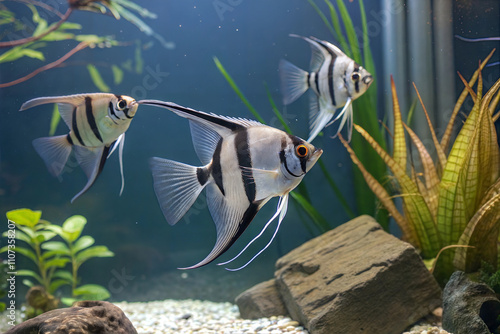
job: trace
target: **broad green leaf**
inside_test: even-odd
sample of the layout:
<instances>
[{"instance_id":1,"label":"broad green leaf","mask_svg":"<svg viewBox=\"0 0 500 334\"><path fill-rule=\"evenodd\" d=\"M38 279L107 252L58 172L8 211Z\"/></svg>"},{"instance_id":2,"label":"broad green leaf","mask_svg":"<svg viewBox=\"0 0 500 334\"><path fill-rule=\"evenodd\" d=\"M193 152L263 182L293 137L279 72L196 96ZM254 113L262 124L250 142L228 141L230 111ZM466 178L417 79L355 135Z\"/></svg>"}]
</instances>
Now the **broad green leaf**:
<instances>
[{"instance_id":1,"label":"broad green leaf","mask_svg":"<svg viewBox=\"0 0 500 334\"><path fill-rule=\"evenodd\" d=\"M75 254L82 250L87 248L93 245L95 241L91 236L82 236L75 242L72 248L73 253Z\"/></svg>"},{"instance_id":2,"label":"broad green leaf","mask_svg":"<svg viewBox=\"0 0 500 334\"><path fill-rule=\"evenodd\" d=\"M70 298L64 297L66 298L61 298L61 303L62 303L67 306L70 306L77 301L79 300L75 298Z\"/></svg>"},{"instance_id":3,"label":"broad green leaf","mask_svg":"<svg viewBox=\"0 0 500 334\"><path fill-rule=\"evenodd\" d=\"M226 80L230 85L235 92L250 111L258 121L264 124L265 122L263 119L256 110L250 103L243 94L238 87L232 78L226 70L218 59L219 58L213 57L214 61L217 67Z\"/></svg>"},{"instance_id":4,"label":"broad green leaf","mask_svg":"<svg viewBox=\"0 0 500 334\"><path fill-rule=\"evenodd\" d=\"M23 57L27 57L37 59L43 61L45 60L44 56L42 52L27 48L26 49L24 45L19 47L15 47L7 51L0 55L0 63L11 62Z\"/></svg>"},{"instance_id":5,"label":"broad green leaf","mask_svg":"<svg viewBox=\"0 0 500 334\"><path fill-rule=\"evenodd\" d=\"M109 249L105 246L94 246L83 250L76 255L76 261L78 265L78 267L86 261L91 258L98 257L110 257L114 256L114 253L108 250Z\"/></svg>"},{"instance_id":6,"label":"broad green leaf","mask_svg":"<svg viewBox=\"0 0 500 334\"><path fill-rule=\"evenodd\" d=\"M61 117L58 110L58 104L56 103L55 102L50 124L49 136L53 136L54 135L58 125L61 118Z\"/></svg>"},{"instance_id":7,"label":"broad green leaf","mask_svg":"<svg viewBox=\"0 0 500 334\"><path fill-rule=\"evenodd\" d=\"M79 287L73 290L73 295L76 296L85 296L85 299L90 300L104 300L110 297L110 294L108 290L102 286L94 284L87 284Z\"/></svg>"},{"instance_id":8,"label":"broad green leaf","mask_svg":"<svg viewBox=\"0 0 500 334\"><path fill-rule=\"evenodd\" d=\"M62 242L58 241L48 241L41 245L41 248L45 250L58 252L54 254L58 254L65 255L70 255L70 251L66 244Z\"/></svg>"},{"instance_id":9,"label":"broad green leaf","mask_svg":"<svg viewBox=\"0 0 500 334\"><path fill-rule=\"evenodd\" d=\"M115 85L119 85L123 80L123 70L121 70L118 66L113 64L111 67L112 69L114 79L114 83Z\"/></svg>"},{"instance_id":10,"label":"broad green leaf","mask_svg":"<svg viewBox=\"0 0 500 334\"><path fill-rule=\"evenodd\" d=\"M42 285L44 284L42 279L39 274L35 273L34 271L30 270L20 269L22 270L17 270L17 276L26 276L34 278Z\"/></svg>"},{"instance_id":11,"label":"broad green leaf","mask_svg":"<svg viewBox=\"0 0 500 334\"><path fill-rule=\"evenodd\" d=\"M35 254L32 250L23 247L17 246L12 249L17 253L18 253L27 257L32 260L36 265L38 262L37 258ZM5 246L0 249L0 253L7 251L8 247L9 246Z\"/></svg>"},{"instance_id":12,"label":"broad green leaf","mask_svg":"<svg viewBox=\"0 0 500 334\"><path fill-rule=\"evenodd\" d=\"M31 243L31 238L25 233L22 230L18 229L19 230L15 230L15 239L23 241L29 244ZM2 236L7 237L9 233L8 231L4 231L6 232L2 233Z\"/></svg>"},{"instance_id":13,"label":"broad green leaf","mask_svg":"<svg viewBox=\"0 0 500 334\"><path fill-rule=\"evenodd\" d=\"M7 218L12 221L19 225L30 227L35 226L39 221L41 217L42 211L33 211L29 209L15 209L17 210L8 211L6 214Z\"/></svg>"},{"instance_id":14,"label":"broad green leaf","mask_svg":"<svg viewBox=\"0 0 500 334\"><path fill-rule=\"evenodd\" d=\"M63 270L57 270L53 275L52 277L55 278L59 278L65 280L71 284L72 284L73 280L73 276L72 275L69 271Z\"/></svg>"},{"instance_id":15,"label":"broad green leaf","mask_svg":"<svg viewBox=\"0 0 500 334\"><path fill-rule=\"evenodd\" d=\"M497 245L500 223L500 194L497 194L482 206L472 218L468 224L459 240L459 244L474 246L474 248L458 248L455 253L454 264L459 270L463 270L467 272L478 271L481 260L486 261L491 264L495 265L498 260L498 249Z\"/></svg>"},{"instance_id":16,"label":"broad green leaf","mask_svg":"<svg viewBox=\"0 0 500 334\"><path fill-rule=\"evenodd\" d=\"M45 262L45 268L48 269L53 267L57 267L60 268L65 266L70 260L69 258L54 258Z\"/></svg>"},{"instance_id":17,"label":"broad green leaf","mask_svg":"<svg viewBox=\"0 0 500 334\"><path fill-rule=\"evenodd\" d=\"M45 242L51 239L57 234L51 231L38 231L37 234L37 240L40 244L41 243Z\"/></svg>"},{"instance_id":18,"label":"broad green leaf","mask_svg":"<svg viewBox=\"0 0 500 334\"><path fill-rule=\"evenodd\" d=\"M71 237L67 239L72 242L79 238L81 233L83 229L87 223L87 219L83 216L77 215L69 217L63 224L62 227L64 233L66 233Z\"/></svg>"},{"instance_id":19,"label":"broad green leaf","mask_svg":"<svg viewBox=\"0 0 500 334\"><path fill-rule=\"evenodd\" d=\"M49 288L49 293L52 294L59 288L62 286L66 285L70 285L71 283L65 280L60 279L58 280L53 280L50 285Z\"/></svg>"},{"instance_id":20,"label":"broad green leaf","mask_svg":"<svg viewBox=\"0 0 500 334\"><path fill-rule=\"evenodd\" d=\"M87 67L88 70L92 80L94 84L100 91L105 92L110 92L110 89L104 81L101 76L99 72L95 66L91 64L88 64Z\"/></svg>"},{"instance_id":21,"label":"broad green leaf","mask_svg":"<svg viewBox=\"0 0 500 334\"><path fill-rule=\"evenodd\" d=\"M56 225L50 225L46 227L46 229L52 231L64 239L65 238L64 233L61 227Z\"/></svg>"}]
</instances>

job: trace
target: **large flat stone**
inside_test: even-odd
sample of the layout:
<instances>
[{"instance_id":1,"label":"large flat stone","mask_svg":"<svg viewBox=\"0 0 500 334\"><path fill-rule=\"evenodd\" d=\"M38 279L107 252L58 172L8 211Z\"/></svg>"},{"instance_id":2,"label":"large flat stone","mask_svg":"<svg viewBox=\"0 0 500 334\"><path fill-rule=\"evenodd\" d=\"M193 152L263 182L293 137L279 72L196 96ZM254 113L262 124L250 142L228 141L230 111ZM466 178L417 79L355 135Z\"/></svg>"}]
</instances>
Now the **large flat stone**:
<instances>
[{"instance_id":1,"label":"large flat stone","mask_svg":"<svg viewBox=\"0 0 500 334\"><path fill-rule=\"evenodd\" d=\"M410 245L385 232L375 220L368 216L361 216L334 229L300 246L278 260L276 266L275 279L282 298L291 317L305 326L312 334L319 333L331 334L342 333L399 334L407 327L436 308L441 305L441 291L436 281L425 267L415 249Z\"/></svg>"},{"instance_id":2,"label":"large flat stone","mask_svg":"<svg viewBox=\"0 0 500 334\"><path fill-rule=\"evenodd\" d=\"M259 318L283 315L288 315L286 308L277 289L274 278L273 279L260 283L238 295L235 301L239 309L241 317L245 319L257 319Z\"/></svg>"}]
</instances>

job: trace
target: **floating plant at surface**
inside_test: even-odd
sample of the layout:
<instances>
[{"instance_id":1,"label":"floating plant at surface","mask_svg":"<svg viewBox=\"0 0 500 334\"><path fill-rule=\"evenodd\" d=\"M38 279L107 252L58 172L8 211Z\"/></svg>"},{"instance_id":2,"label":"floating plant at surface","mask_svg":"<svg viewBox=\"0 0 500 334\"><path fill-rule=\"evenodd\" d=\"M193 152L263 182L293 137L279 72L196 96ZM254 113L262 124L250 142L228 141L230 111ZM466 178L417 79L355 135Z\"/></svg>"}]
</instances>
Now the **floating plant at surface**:
<instances>
[{"instance_id":1,"label":"floating plant at surface","mask_svg":"<svg viewBox=\"0 0 500 334\"><path fill-rule=\"evenodd\" d=\"M438 161L433 160L431 155L417 135L402 120L395 86L392 80L394 123L392 156L383 148L359 124L354 127L385 162L393 175L399 194L390 195L384 188L366 169L347 142L341 138L353 161L360 169L368 185L390 213L402 231L403 239L409 242L419 249L424 260L432 259L434 263L434 275L442 285L455 269L471 272L478 270L481 262L484 261L497 268L498 248L497 244L500 227L500 150L497 139L494 123L500 116L500 112L495 112L500 99L500 78L483 97L483 86L481 70L494 52L492 52L474 74L469 83L462 78L466 87L458 99L443 137L439 143L423 102L420 98L430 127L432 140ZM451 136L456 117L468 93L473 98L474 105L456 138L447 157L445 153L451 141ZM419 155L421 165L418 169L414 163L407 164L409 160L405 129ZM393 202L394 197L400 197L402 201L402 213ZM471 88L477 80L476 93Z\"/></svg>"},{"instance_id":2,"label":"floating plant at surface","mask_svg":"<svg viewBox=\"0 0 500 334\"><path fill-rule=\"evenodd\" d=\"M16 243L13 251L30 259L36 265L36 270L22 269L16 269L17 276L27 277L31 279L24 279L23 283L31 288L29 295L36 299L40 294L51 300L44 312L57 307L59 302L54 296L62 286L70 285L72 294L70 298L62 298L62 303L69 304L76 300L101 300L106 299L111 295L104 287L92 284L79 285L78 270L83 263L94 257L109 257L115 255L104 246L93 246L95 240L89 236L80 236L87 220L82 216L73 216L69 218L60 226L51 223L41 218L41 211L34 211L27 209L18 209L7 212L7 218L15 224L15 235ZM0 253L9 251L9 247L5 246L0 249ZM56 236L62 237L63 241L53 241ZM23 241L27 246L22 246L17 243ZM65 270L69 263L71 266L70 270ZM7 236L9 232L4 232L2 236Z\"/></svg>"},{"instance_id":3,"label":"floating plant at surface","mask_svg":"<svg viewBox=\"0 0 500 334\"><path fill-rule=\"evenodd\" d=\"M330 0L324 0L328 8L329 20L313 0L307 0L318 14L343 52L372 74L374 80L369 89L353 102L353 122L363 127L374 139L385 150L386 142L378 120L376 109L377 103L377 88L376 71L370 46L367 21L363 1L358 0L362 29L362 41L361 46L351 17L343 0L336 0L337 10ZM368 214L375 217L385 230L389 230L389 222L387 212L380 209L377 198L367 186L361 173L353 166L355 197L357 207L356 214ZM361 161L369 172L382 185L386 177L386 165L362 138L359 134L353 131L351 145Z\"/></svg>"}]
</instances>

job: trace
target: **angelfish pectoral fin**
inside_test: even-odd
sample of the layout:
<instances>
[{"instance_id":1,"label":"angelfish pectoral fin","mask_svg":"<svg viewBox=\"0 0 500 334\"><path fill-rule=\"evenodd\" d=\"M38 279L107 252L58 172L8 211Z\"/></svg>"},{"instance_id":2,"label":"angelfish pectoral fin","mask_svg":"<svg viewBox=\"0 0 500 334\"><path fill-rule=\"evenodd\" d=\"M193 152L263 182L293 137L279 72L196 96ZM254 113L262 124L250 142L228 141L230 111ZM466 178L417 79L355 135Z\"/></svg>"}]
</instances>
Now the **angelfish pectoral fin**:
<instances>
[{"instance_id":1,"label":"angelfish pectoral fin","mask_svg":"<svg viewBox=\"0 0 500 334\"><path fill-rule=\"evenodd\" d=\"M320 110L314 121L311 125L311 128L309 137L307 141L308 142L310 142L315 139L315 138L324 127L329 123L332 118L334 114L327 109L325 108L320 108Z\"/></svg>"},{"instance_id":2,"label":"angelfish pectoral fin","mask_svg":"<svg viewBox=\"0 0 500 334\"><path fill-rule=\"evenodd\" d=\"M85 173L88 179L87 183L83 189L77 194L72 198L71 203L75 200L89 189L93 184L102 170L106 161L109 152L110 146L105 146L90 148L79 146L74 146L75 150L75 155L81 167Z\"/></svg>"},{"instance_id":3,"label":"angelfish pectoral fin","mask_svg":"<svg viewBox=\"0 0 500 334\"><path fill-rule=\"evenodd\" d=\"M204 260L192 266L178 269L194 269L205 265L213 261L225 252L235 242L248 226L259 210L261 206L259 202L250 203L247 207L241 206L241 199L228 199L224 197L215 183L210 183L207 187L207 201L209 209L216 226L217 238L216 243L211 251Z\"/></svg>"},{"instance_id":4,"label":"angelfish pectoral fin","mask_svg":"<svg viewBox=\"0 0 500 334\"><path fill-rule=\"evenodd\" d=\"M268 226L276 217L279 212L279 217L277 226L275 231L271 239L264 248L263 248L248 261L247 263L240 267L232 269L230 268L225 268L226 270L231 271L236 271L240 270L244 268L248 265L263 252L267 249L274 239L280 227L282 221L286 214L288 205L288 200L289 194L287 193L281 197L278 203L278 207L276 212L273 216L264 227L262 231L234 258L226 262L220 264L218 265L226 264L233 261L235 259L242 253L246 250L249 245L259 237L260 237L265 230Z\"/></svg>"},{"instance_id":5,"label":"angelfish pectoral fin","mask_svg":"<svg viewBox=\"0 0 500 334\"><path fill-rule=\"evenodd\" d=\"M350 141L352 132L352 116L353 112L352 105L352 101L349 97L343 109L342 110L332 122L332 123L339 119L341 116L342 118L336 133L332 138L334 138L338 136L346 122L347 120L350 127L348 130L348 142Z\"/></svg>"}]
</instances>

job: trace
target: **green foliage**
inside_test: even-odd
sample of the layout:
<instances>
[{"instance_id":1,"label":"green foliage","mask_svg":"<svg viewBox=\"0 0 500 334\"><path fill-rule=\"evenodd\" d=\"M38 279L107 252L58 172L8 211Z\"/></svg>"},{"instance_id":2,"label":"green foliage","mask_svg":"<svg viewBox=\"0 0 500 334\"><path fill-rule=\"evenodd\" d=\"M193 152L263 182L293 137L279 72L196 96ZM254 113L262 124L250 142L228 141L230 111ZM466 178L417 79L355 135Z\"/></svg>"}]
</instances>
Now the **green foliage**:
<instances>
[{"instance_id":1,"label":"green foliage","mask_svg":"<svg viewBox=\"0 0 500 334\"><path fill-rule=\"evenodd\" d=\"M363 37L361 50L356 31L347 8L343 0L336 0L337 9L331 1L325 0L329 13L330 21L313 0L308 0L321 18L332 35L338 42L341 49L350 57L370 72L375 80L364 94L353 102L354 116L353 122L361 126L368 131L380 146L385 148L386 144L384 136L379 124L376 110L377 102L377 88L376 71L369 42L366 16L363 1L358 0L361 19ZM356 214L368 214L376 217L378 222L387 230L390 226L386 210L380 210L376 196L369 189L361 173L354 167L354 184L357 208ZM360 135L354 132L351 141L352 148L357 154L360 160L371 174L379 183L383 184L386 176L386 166L380 158L361 137Z\"/></svg>"},{"instance_id":2,"label":"green foliage","mask_svg":"<svg viewBox=\"0 0 500 334\"><path fill-rule=\"evenodd\" d=\"M30 287L38 285L42 286L48 294L52 295L62 287L70 285L72 293L71 298L63 298L63 302L71 303L77 300L101 300L106 299L111 295L104 287L91 284L79 285L80 281L78 271L82 264L95 257L111 257L115 255L105 246L94 246L95 240L89 235L81 235L86 222L85 217L77 215L70 217L60 226L41 219L41 211L34 211L27 209L20 209L7 212L7 218L16 224L15 238L19 241L23 241L26 246L15 245L14 251L30 259L35 265L37 270L17 269L17 276L29 277L22 282ZM0 249L0 253L8 251L8 245ZM52 240L56 237L60 237L63 241ZM70 270L65 269L70 264ZM7 236L7 231L2 236Z\"/></svg>"},{"instance_id":3,"label":"green foliage","mask_svg":"<svg viewBox=\"0 0 500 334\"><path fill-rule=\"evenodd\" d=\"M418 136L402 120L395 86L392 80L392 86L394 119L393 142L394 149L392 156L382 147L361 126L355 125L355 128L385 162L392 173L399 194L389 194L383 187L366 169L348 143L342 140L353 161L359 168L369 187L395 219L403 233L403 239L420 249L423 259L436 259L434 274L440 283L444 283L455 269L471 272L478 270L481 261L485 261L496 267L498 259L498 248L497 244L500 227L500 150L493 120L499 117L494 113L500 98L500 78L483 97L481 71L492 54L492 52L476 71L469 84L463 79L466 87L457 102L441 142L438 141L424 105L417 90L417 94L424 109L428 122L437 157L436 162ZM473 98L474 105L455 140L448 157L445 153L456 116L468 94ZM421 165L416 167L412 159L408 164L407 143L405 129L419 155ZM402 199L403 209L401 213L393 201L396 196ZM471 87L478 80L476 93Z\"/></svg>"},{"instance_id":4,"label":"green foliage","mask_svg":"<svg viewBox=\"0 0 500 334\"><path fill-rule=\"evenodd\" d=\"M490 287L496 292L494 293L500 294L500 270L495 271L495 267L487 262L483 261L481 263L481 268L479 274L479 280L484 283L488 285Z\"/></svg>"},{"instance_id":5,"label":"green foliage","mask_svg":"<svg viewBox=\"0 0 500 334\"><path fill-rule=\"evenodd\" d=\"M7 275L8 270L8 266L7 261L3 260L5 261L0 261L0 300L7 296L8 287L8 283L7 278L8 280L8 273ZM0 312L2 312L6 309L6 305L5 302L0 301Z\"/></svg>"}]
</instances>

